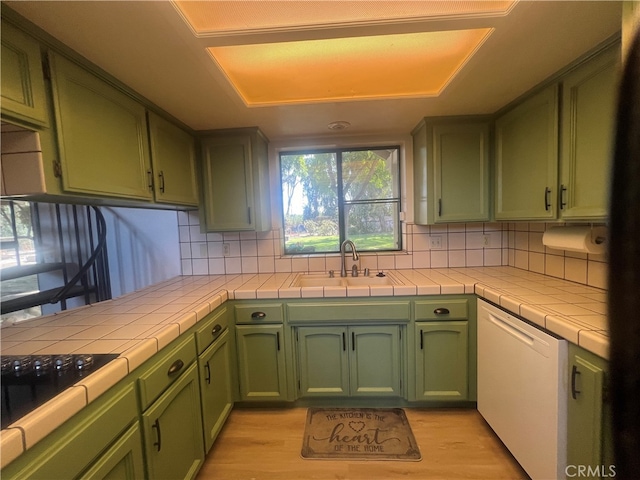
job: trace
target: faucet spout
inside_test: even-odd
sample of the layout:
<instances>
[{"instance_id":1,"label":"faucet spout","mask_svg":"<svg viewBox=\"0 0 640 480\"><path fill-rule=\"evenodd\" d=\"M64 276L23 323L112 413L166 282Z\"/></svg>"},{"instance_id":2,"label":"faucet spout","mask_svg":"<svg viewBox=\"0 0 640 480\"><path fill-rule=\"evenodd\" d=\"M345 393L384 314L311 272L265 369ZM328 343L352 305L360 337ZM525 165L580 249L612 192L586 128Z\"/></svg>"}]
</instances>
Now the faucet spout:
<instances>
[{"instance_id":1,"label":"faucet spout","mask_svg":"<svg viewBox=\"0 0 640 480\"><path fill-rule=\"evenodd\" d=\"M341 270L340 277L347 277L346 262L346 247L347 245L351 247L352 256L354 261L358 260L359 256L357 252L355 244L350 240L346 240L342 242L340 249L341 261Z\"/></svg>"}]
</instances>

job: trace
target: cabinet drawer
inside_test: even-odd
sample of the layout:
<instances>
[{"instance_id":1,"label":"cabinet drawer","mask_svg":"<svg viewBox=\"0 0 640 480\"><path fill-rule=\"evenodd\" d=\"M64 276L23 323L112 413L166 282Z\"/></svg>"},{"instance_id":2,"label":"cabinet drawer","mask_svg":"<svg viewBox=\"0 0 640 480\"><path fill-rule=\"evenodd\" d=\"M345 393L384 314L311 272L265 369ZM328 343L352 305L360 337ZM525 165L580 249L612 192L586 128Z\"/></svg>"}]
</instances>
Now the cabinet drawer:
<instances>
[{"instance_id":1,"label":"cabinet drawer","mask_svg":"<svg viewBox=\"0 0 640 480\"><path fill-rule=\"evenodd\" d=\"M282 323L284 318L283 305L279 303L266 305L262 304L248 305L239 305L235 306L235 311L236 323L241 324L264 323Z\"/></svg>"},{"instance_id":2,"label":"cabinet drawer","mask_svg":"<svg viewBox=\"0 0 640 480\"><path fill-rule=\"evenodd\" d=\"M468 303L468 299L459 299L455 300L443 300L415 301L415 317L416 321L425 320L459 320L468 319L469 315Z\"/></svg>"},{"instance_id":3,"label":"cabinet drawer","mask_svg":"<svg viewBox=\"0 0 640 480\"><path fill-rule=\"evenodd\" d=\"M197 353L200 354L205 350L226 330L228 326L230 309L226 306L221 306L204 319L201 326L196 330L195 334L197 350Z\"/></svg>"},{"instance_id":4,"label":"cabinet drawer","mask_svg":"<svg viewBox=\"0 0 640 480\"><path fill-rule=\"evenodd\" d=\"M409 302L354 302L344 303L322 302L323 303L303 304L292 304L288 305L289 322L339 321L361 321L374 322L378 321L391 322L395 321L400 322L408 322L410 315L410 306Z\"/></svg>"},{"instance_id":5,"label":"cabinet drawer","mask_svg":"<svg viewBox=\"0 0 640 480\"><path fill-rule=\"evenodd\" d=\"M165 354L159 353L152 361L151 366L138 378L138 383L140 394L141 409L144 410L170 385L179 377L196 358L196 348L194 338L190 335L168 350Z\"/></svg>"}]
</instances>

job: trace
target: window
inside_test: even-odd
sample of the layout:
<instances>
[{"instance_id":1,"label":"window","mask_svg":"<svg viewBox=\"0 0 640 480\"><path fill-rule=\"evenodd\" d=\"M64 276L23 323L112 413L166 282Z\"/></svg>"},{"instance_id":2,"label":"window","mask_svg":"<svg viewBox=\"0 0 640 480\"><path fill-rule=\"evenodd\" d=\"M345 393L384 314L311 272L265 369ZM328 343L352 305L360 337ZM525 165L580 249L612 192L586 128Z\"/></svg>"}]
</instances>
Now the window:
<instances>
[{"instance_id":1,"label":"window","mask_svg":"<svg viewBox=\"0 0 640 480\"><path fill-rule=\"evenodd\" d=\"M400 219L400 203L399 146L388 147L314 150L310 151L284 152L280 154L280 160L285 238L285 254L310 253L330 253L339 252L341 243L347 239L353 240L359 251L392 251L401 249Z\"/></svg>"}]
</instances>

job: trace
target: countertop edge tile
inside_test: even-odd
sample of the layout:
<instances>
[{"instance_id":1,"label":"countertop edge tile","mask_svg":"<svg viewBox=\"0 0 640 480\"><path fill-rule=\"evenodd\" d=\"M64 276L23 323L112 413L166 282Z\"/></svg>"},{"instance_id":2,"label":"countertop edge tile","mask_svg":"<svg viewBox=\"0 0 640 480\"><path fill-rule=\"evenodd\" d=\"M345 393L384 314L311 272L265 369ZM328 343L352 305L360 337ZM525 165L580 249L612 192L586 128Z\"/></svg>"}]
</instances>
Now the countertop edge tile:
<instances>
[{"instance_id":1,"label":"countertop edge tile","mask_svg":"<svg viewBox=\"0 0 640 480\"><path fill-rule=\"evenodd\" d=\"M577 345L579 344L579 333L583 327L567 320L559 316L551 315L547 315L545 320L546 322L546 329Z\"/></svg>"},{"instance_id":2,"label":"countertop edge tile","mask_svg":"<svg viewBox=\"0 0 640 480\"><path fill-rule=\"evenodd\" d=\"M82 386L71 386L47 402L39 408L31 412L8 427L19 427L24 433L25 445L25 449L31 448L39 441L83 409L87 404L86 388Z\"/></svg>"},{"instance_id":3,"label":"countertop edge tile","mask_svg":"<svg viewBox=\"0 0 640 480\"><path fill-rule=\"evenodd\" d=\"M607 360L609 359L609 339L603 331L583 330L579 332L578 345L583 348Z\"/></svg>"},{"instance_id":4,"label":"countertop edge tile","mask_svg":"<svg viewBox=\"0 0 640 480\"><path fill-rule=\"evenodd\" d=\"M130 373L158 352L157 340L153 338L141 340L138 344L121 353L119 357L125 358L128 362L128 372Z\"/></svg>"},{"instance_id":5,"label":"countertop edge tile","mask_svg":"<svg viewBox=\"0 0 640 480\"><path fill-rule=\"evenodd\" d=\"M23 432L18 428L8 428L0 431L0 469L4 468L7 465L21 455L24 451L24 443Z\"/></svg>"},{"instance_id":6,"label":"countertop edge tile","mask_svg":"<svg viewBox=\"0 0 640 480\"><path fill-rule=\"evenodd\" d=\"M126 358L118 357L97 370L74 385L86 387L87 403L91 403L120 380L127 376L129 372L128 367L128 362Z\"/></svg>"}]
</instances>

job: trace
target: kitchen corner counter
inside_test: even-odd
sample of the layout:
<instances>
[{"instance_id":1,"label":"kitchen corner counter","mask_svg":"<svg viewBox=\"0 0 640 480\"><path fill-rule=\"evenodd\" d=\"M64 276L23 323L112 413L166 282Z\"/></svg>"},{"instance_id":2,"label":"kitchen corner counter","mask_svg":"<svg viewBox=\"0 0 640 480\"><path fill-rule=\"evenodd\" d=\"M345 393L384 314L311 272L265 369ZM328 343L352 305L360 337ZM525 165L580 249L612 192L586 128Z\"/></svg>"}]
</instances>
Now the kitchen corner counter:
<instances>
[{"instance_id":1,"label":"kitchen corner counter","mask_svg":"<svg viewBox=\"0 0 640 480\"><path fill-rule=\"evenodd\" d=\"M101 368L60 395L14 423L0 433L3 467L88 404L172 341L229 299L323 298L460 294L475 294L508 310L543 328L604 358L608 357L608 340L606 310L607 291L510 267L469 267L461 268L398 270L388 272L398 281L393 285L330 287L294 287L297 273L250 274L177 277L116 299L51 315L1 329L1 355L104 353L119 354L119 358ZM44 411L51 413L52 409L65 415L47 415L47 421L42 421Z\"/></svg>"}]
</instances>

